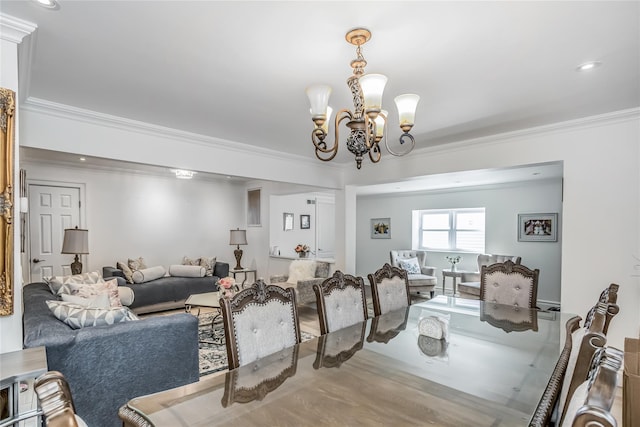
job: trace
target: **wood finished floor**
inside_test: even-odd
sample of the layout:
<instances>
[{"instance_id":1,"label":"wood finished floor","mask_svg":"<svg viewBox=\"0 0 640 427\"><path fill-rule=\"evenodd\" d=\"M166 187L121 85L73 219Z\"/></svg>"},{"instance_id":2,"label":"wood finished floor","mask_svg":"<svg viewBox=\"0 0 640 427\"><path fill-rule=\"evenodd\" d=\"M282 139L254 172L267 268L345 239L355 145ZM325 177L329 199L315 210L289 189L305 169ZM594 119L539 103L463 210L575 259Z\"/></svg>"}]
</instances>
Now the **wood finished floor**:
<instances>
[{"instance_id":1,"label":"wood finished floor","mask_svg":"<svg viewBox=\"0 0 640 427\"><path fill-rule=\"evenodd\" d=\"M300 330L318 336L320 335L320 331L317 310L314 303L313 305L307 305L299 306L298 311L300 326ZM622 425L622 385L620 381L615 400L611 412L617 421L618 425ZM147 316L162 314L170 314L184 311L181 309L148 315ZM371 304L371 295L368 285L366 288L366 295L368 303ZM418 297L413 297L412 299L413 303L425 300L424 298ZM209 309L203 308L202 312L211 311L214 309ZM139 317L146 317L144 315Z\"/></svg>"}]
</instances>

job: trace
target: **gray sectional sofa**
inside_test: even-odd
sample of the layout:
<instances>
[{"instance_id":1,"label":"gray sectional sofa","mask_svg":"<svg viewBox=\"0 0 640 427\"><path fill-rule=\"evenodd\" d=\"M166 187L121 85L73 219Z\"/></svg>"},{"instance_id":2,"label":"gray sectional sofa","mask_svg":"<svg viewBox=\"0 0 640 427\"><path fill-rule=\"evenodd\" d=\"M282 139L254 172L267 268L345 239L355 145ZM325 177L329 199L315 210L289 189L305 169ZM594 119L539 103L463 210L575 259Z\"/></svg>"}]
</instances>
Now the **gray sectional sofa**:
<instances>
[{"instance_id":1,"label":"gray sectional sofa","mask_svg":"<svg viewBox=\"0 0 640 427\"><path fill-rule=\"evenodd\" d=\"M103 276L105 280L115 276L118 281L118 286L128 287L134 293L134 301L128 306L135 314L140 314L179 308L184 308L184 301L192 294L218 291L217 280L229 275L229 264L222 262L216 262L213 272L213 276L197 277L180 277L168 276L142 283L131 284L126 282L125 276L122 270L109 266L103 267Z\"/></svg>"},{"instance_id":2,"label":"gray sectional sofa","mask_svg":"<svg viewBox=\"0 0 640 427\"><path fill-rule=\"evenodd\" d=\"M198 321L195 316L185 313L154 317L105 326L96 326L73 329L55 317L47 306L46 301L56 299L46 283L32 283L23 287L23 318L24 348L46 346L48 369L62 372L69 384L77 412L90 427L122 426L117 414L120 407L132 398L198 381L199 377L198 358Z\"/></svg>"}]
</instances>

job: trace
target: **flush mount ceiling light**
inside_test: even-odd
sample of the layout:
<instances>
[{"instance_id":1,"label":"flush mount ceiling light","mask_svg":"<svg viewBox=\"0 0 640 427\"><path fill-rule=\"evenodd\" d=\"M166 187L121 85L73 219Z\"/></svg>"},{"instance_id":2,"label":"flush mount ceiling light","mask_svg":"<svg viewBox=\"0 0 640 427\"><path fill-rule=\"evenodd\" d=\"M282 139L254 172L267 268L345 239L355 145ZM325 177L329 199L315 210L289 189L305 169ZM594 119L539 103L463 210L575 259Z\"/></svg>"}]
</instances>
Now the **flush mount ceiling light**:
<instances>
[{"instance_id":1,"label":"flush mount ceiling light","mask_svg":"<svg viewBox=\"0 0 640 427\"><path fill-rule=\"evenodd\" d=\"M392 155L401 156L409 153L415 146L415 139L409 132L413 126L419 96L414 94L399 95L394 99L397 107L400 121L400 127L403 132L399 139L400 144L406 148L402 151L398 152L392 150L387 143L386 128L388 113L382 109L382 95L387 78L380 74L364 74L364 69L367 64L360 49L371 37L370 30L358 28L348 32L345 37L348 42L356 46L357 58L350 62L354 73L346 82L353 96L354 110L343 109L338 112L335 118L335 138L332 146L328 147L325 139L328 133L328 124L331 114L328 105L331 87L324 85L311 85L306 90L310 102L312 119L315 125L311 135L317 159L324 161L330 161L336 156L339 145L339 124L347 119L346 126L351 130L347 142L347 149L355 155L356 165L360 170L363 157L366 153L374 164L379 162L381 157L379 144L383 139L387 151Z\"/></svg>"},{"instance_id":2,"label":"flush mount ceiling light","mask_svg":"<svg viewBox=\"0 0 640 427\"><path fill-rule=\"evenodd\" d=\"M172 168L171 172L175 173L176 178L181 179L192 179L196 172L187 170L173 169Z\"/></svg>"},{"instance_id":3,"label":"flush mount ceiling light","mask_svg":"<svg viewBox=\"0 0 640 427\"><path fill-rule=\"evenodd\" d=\"M587 62L580 65L575 69L578 71L586 71L591 70L601 65L602 63L598 61L589 61L591 62Z\"/></svg>"},{"instance_id":4,"label":"flush mount ceiling light","mask_svg":"<svg viewBox=\"0 0 640 427\"><path fill-rule=\"evenodd\" d=\"M50 9L58 9L59 5L56 0L33 0L35 3L43 7Z\"/></svg>"}]
</instances>

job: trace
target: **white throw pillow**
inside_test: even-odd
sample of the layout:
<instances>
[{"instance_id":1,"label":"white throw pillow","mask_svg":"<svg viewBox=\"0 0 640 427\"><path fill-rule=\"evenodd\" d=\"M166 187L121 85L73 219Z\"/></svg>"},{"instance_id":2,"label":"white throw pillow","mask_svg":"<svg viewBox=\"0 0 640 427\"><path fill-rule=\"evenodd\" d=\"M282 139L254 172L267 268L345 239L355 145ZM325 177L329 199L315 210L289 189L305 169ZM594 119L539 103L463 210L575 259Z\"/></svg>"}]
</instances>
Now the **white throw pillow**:
<instances>
[{"instance_id":1,"label":"white throw pillow","mask_svg":"<svg viewBox=\"0 0 640 427\"><path fill-rule=\"evenodd\" d=\"M158 279L165 276L166 272L163 266L156 266L155 267L147 268L139 270L134 271L132 276L133 282L138 284L147 282Z\"/></svg>"},{"instance_id":2,"label":"white throw pillow","mask_svg":"<svg viewBox=\"0 0 640 427\"><path fill-rule=\"evenodd\" d=\"M298 281L303 280L311 279L315 277L316 266L316 262L312 260L295 260L291 262L289 269L289 274L288 278L287 283L293 284L297 284Z\"/></svg>"},{"instance_id":3,"label":"white throw pillow","mask_svg":"<svg viewBox=\"0 0 640 427\"><path fill-rule=\"evenodd\" d=\"M192 265L171 265L169 268L169 275L175 277L204 277L206 273L206 268L202 266Z\"/></svg>"},{"instance_id":4,"label":"white throw pillow","mask_svg":"<svg viewBox=\"0 0 640 427\"><path fill-rule=\"evenodd\" d=\"M90 284L69 284L70 295L85 298L92 298L97 295L104 294L108 296L111 307L122 307L119 297L118 292L117 279L114 278L107 281L102 280L98 283Z\"/></svg>"},{"instance_id":5,"label":"white throw pillow","mask_svg":"<svg viewBox=\"0 0 640 427\"><path fill-rule=\"evenodd\" d=\"M111 308L109 297L107 293L101 293L88 298L83 297L74 295L62 294L62 301L67 302L73 303L84 307L93 308L107 309Z\"/></svg>"},{"instance_id":6,"label":"white throw pillow","mask_svg":"<svg viewBox=\"0 0 640 427\"><path fill-rule=\"evenodd\" d=\"M408 274L421 274L421 271L419 263L417 258L407 258L409 259L399 261L400 265L401 268L407 271Z\"/></svg>"}]
</instances>

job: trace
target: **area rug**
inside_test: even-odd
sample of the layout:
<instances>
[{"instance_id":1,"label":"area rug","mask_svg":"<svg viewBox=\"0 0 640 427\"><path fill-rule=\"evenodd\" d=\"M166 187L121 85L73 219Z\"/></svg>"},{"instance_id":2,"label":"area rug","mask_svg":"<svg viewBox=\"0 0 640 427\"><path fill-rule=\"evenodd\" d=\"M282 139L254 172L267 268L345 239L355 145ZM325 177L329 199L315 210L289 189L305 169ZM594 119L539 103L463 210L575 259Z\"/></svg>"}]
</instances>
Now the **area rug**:
<instances>
[{"instance_id":1,"label":"area rug","mask_svg":"<svg viewBox=\"0 0 640 427\"><path fill-rule=\"evenodd\" d=\"M222 328L222 324L216 324L215 329L215 336L212 335L211 323L214 313L204 313L199 316L199 368L200 376L206 375L228 369L228 365L225 342ZM314 335L301 331L301 338L303 342L314 338Z\"/></svg>"}]
</instances>

